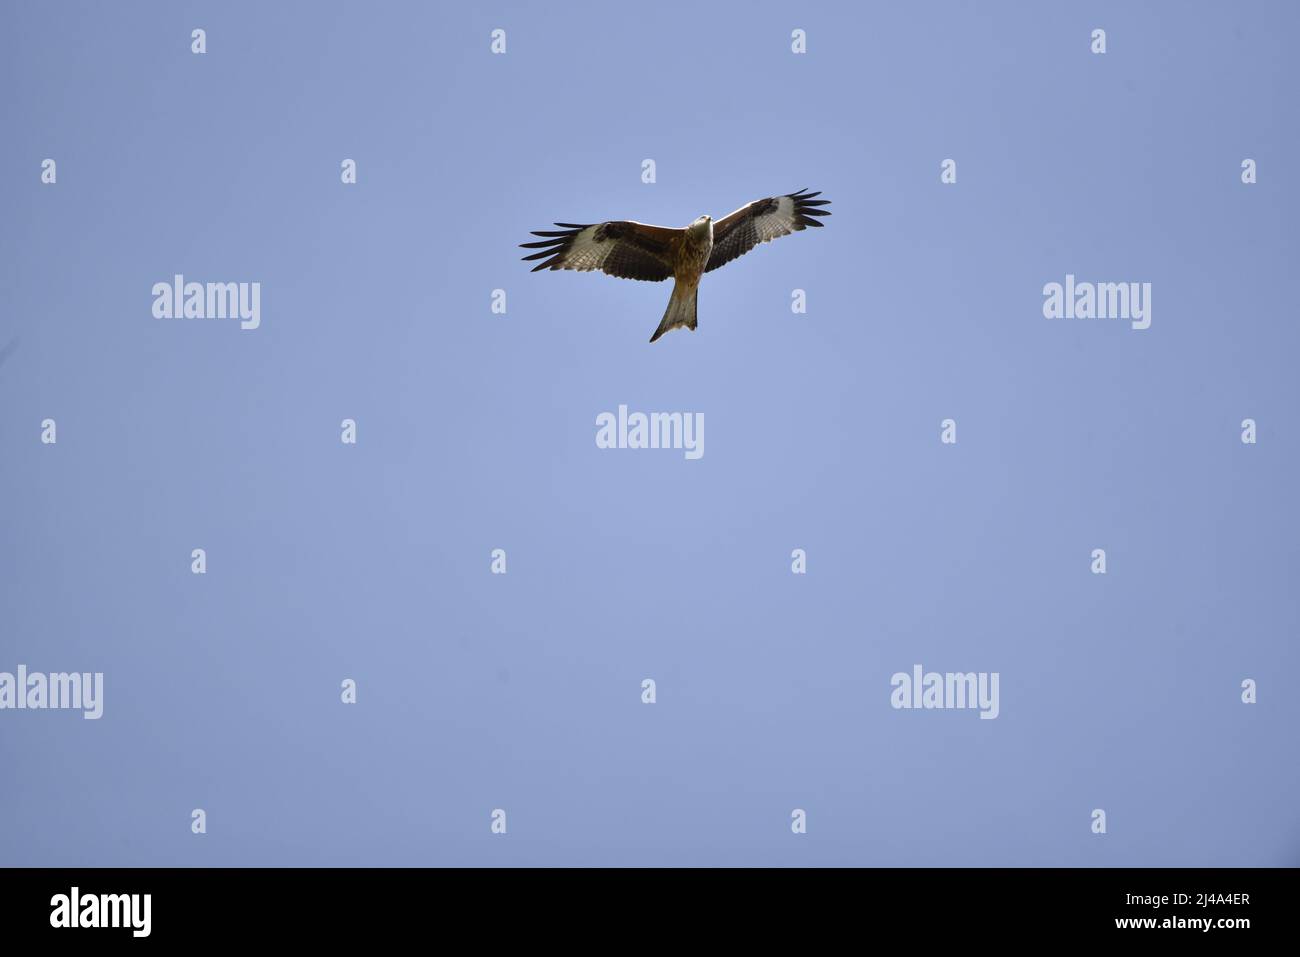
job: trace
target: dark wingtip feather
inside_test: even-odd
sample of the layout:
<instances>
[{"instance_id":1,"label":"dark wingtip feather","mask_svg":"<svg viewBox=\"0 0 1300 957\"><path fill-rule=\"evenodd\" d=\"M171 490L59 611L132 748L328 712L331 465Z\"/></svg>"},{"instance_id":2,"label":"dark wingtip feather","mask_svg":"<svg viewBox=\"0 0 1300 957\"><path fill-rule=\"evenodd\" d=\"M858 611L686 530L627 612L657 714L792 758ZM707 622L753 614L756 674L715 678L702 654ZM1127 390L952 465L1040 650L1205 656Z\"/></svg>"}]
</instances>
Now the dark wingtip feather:
<instances>
[{"instance_id":1,"label":"dark wingtip feather","mask_svg":"<svg viewBox=\"0 0 1300 957\"><path fill-rule=\"evenodd\" d=\"M556 223L560 230L531 230L531 235L542 238L538 241L519 244L520 248L529 249L540 249L541 251L522 257L522 261L544 260L530 270L534 272L546 269L557 269L562 268L561 262L564 258L566 250L570 248L576 234L589 227L580 224Z\"/></svg>"},{"instance_id":2,"label":"dark wingtip feather","mask_svg":"<svg viewBox=\"0 0 1300 957\"><path fill-rule=\"evenodd\" d=\"M793 197L796 201L795 210L797 217L797 222L806 226L821 227L825 225L818 218L832 215L831 211L821 208L830 205L830 201L823 199L819 200L814 198L821 195L821 191L809 192Z\"/></svg>"}]
</instances>

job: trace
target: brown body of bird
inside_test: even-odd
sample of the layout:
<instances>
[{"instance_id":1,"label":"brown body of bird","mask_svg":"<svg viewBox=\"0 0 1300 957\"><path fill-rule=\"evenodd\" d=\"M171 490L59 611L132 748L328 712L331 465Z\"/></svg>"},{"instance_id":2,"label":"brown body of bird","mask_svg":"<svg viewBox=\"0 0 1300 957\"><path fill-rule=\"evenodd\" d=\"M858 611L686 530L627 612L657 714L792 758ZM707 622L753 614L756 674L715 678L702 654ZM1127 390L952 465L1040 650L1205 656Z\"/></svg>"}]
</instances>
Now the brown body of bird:
<instances>
[{"instance_id":1,"label":"brown body of bird","mask_svg":"<svg viewBox=\"0 0 1300 957\"><path fill-rule=\"evenodd\" d=\"M822 224L818 219L831 214L823 208L830 201L814 199L821 193L802 191L755 201L716 221L706 214L680 230L630 221L610 221L588 225L556 223L560 231L534 231L542 240L521 244L523 248L542 250L524 257L525 261L542 260L533 270L599 270L615 277L651 281L674 278L675 283L665 314L649 342L654 342L670 330L681 327L697 329L697 292L702 275L727 263L764 242Z\"/></svg>"}]
</instances>

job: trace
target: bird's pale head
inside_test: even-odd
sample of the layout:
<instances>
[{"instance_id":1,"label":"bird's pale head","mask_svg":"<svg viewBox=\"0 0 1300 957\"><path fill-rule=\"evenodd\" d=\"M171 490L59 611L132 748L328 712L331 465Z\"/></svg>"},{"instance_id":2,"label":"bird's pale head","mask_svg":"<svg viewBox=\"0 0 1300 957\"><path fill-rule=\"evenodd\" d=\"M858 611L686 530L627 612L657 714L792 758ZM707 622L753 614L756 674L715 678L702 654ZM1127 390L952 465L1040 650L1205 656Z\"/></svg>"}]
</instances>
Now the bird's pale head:
<instances>
[{"instance_id":1,"label":"bird's pale head","mask_svg":"<svg viewBox=\"0 0 1300 957\"><path fill-rule=\"evenodd\" d=\"M712 218L708 215L702 215L695 220L688 228L693 232L699 234L706 235L711 232L712 224Z\"/></svg>"}]
</instances>

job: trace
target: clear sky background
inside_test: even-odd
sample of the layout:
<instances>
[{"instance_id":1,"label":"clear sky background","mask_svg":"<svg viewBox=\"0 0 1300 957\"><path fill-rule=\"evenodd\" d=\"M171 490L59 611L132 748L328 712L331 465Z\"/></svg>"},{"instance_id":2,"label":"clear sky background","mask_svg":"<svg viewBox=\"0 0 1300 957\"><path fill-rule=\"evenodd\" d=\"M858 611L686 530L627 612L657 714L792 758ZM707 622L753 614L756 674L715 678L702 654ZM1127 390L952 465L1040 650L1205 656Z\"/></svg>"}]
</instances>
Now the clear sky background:
<instances>
[{"instance_id":1,"label":"clear sky background","mask_svg":"<svg viewBox=\"0 0 1300 957\"><path fill-rule=\"evenodd\" d=\"M62 712L0 711L0 863L22 865L446 864L1263 865L1300 864L1297 465L1296 5L1288 3L753 3L565 4L65 3L19 2L0 10L0 670L104 672L104 718ZM778 240L705 277L697 329L649 343L670 288L589 274L528 272L515 245L551 222L628 218L674 226L805 186L834 200L827 228ZM261 281L262 326L154 320L150 287L178 273L197 281ZM1152 283L1152 328L1044 319L1042 286L1065 278ZM889 677L919 662L928 670L1000 672L1000 715L891 709ZM595 415L618 407L705 413L706 455L596 449ZM489 573L491 549L507 550L508 574ZM790 573L791 549L807 549L808 574ZM1089 573L1092 549L1107 549L1107 575ZM358 184L340 184L342 159L358 161ZM492 809L508 811L508 834L490 834ZM339 442L342 419L358 421L358 444ZM57 445L40 444L42 419L57 420ZM941 445L939 421L952 417L959 442ZM58 161L57 185L39 182L44 158ZM1242 679L1258 681L1258 704L1240 702ZM492 29L507 30L507 54L490 54ZM957 184L939 183L943 159L958 161ZM793 808L807 810L808 834L791 834ZM1258 184L1239 181L1245 157L1258 161ZM1245 417L1258 421L1258 444L1239 441ZM807 30L808 53L791 54L792 29ZM342 679L358 682L358 703L340 703ZM1106 809L1108 834L1090 832L1092 809ZM1088 51L1095 27L1107 30L1107 54ZM808 314L790 313L794 288L807 290ZM202 547L209 571L191 575L190 550ZM202 27L209 52L192 55L190 30ZM507 290L507 315L489 312L495 288ZM207 834L190 833L193 808L207 811ZM657 704L640 703L645 677L657 680Z\"/></svg>"}]
</instances>

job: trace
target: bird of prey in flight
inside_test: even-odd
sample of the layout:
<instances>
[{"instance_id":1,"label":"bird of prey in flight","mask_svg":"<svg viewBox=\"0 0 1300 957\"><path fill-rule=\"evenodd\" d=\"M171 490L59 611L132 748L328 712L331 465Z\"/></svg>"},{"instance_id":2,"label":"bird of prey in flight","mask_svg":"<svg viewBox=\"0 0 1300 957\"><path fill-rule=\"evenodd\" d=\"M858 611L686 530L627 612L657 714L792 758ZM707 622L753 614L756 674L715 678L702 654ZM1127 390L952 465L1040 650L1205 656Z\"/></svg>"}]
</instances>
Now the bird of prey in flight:
<instances>
[{"instance_id":1,"label":"bird of prey in flight","mask_svg":"<svg viewBox=\"0 0 1300 957\"><path fill-rule=\"evenodd\" d=\"M704 214L684 228L671 228L630 221L610 221L594 224L556 223L560 230L532 232L542 240L520 244L522 248L542 250L522 258L526 261L543 260L531 270L599 270L614 277L658 282L673 277L675 282L664 317L649 341L653 343L666 332L684 326L694 331L697 326L697 292L702 275L728 263L760 244L807 228L824 226L818 217L830 216L828 200L815 199L820 193L803 191L757 200L716 221Z\"/></svg>"}]
</instances>

